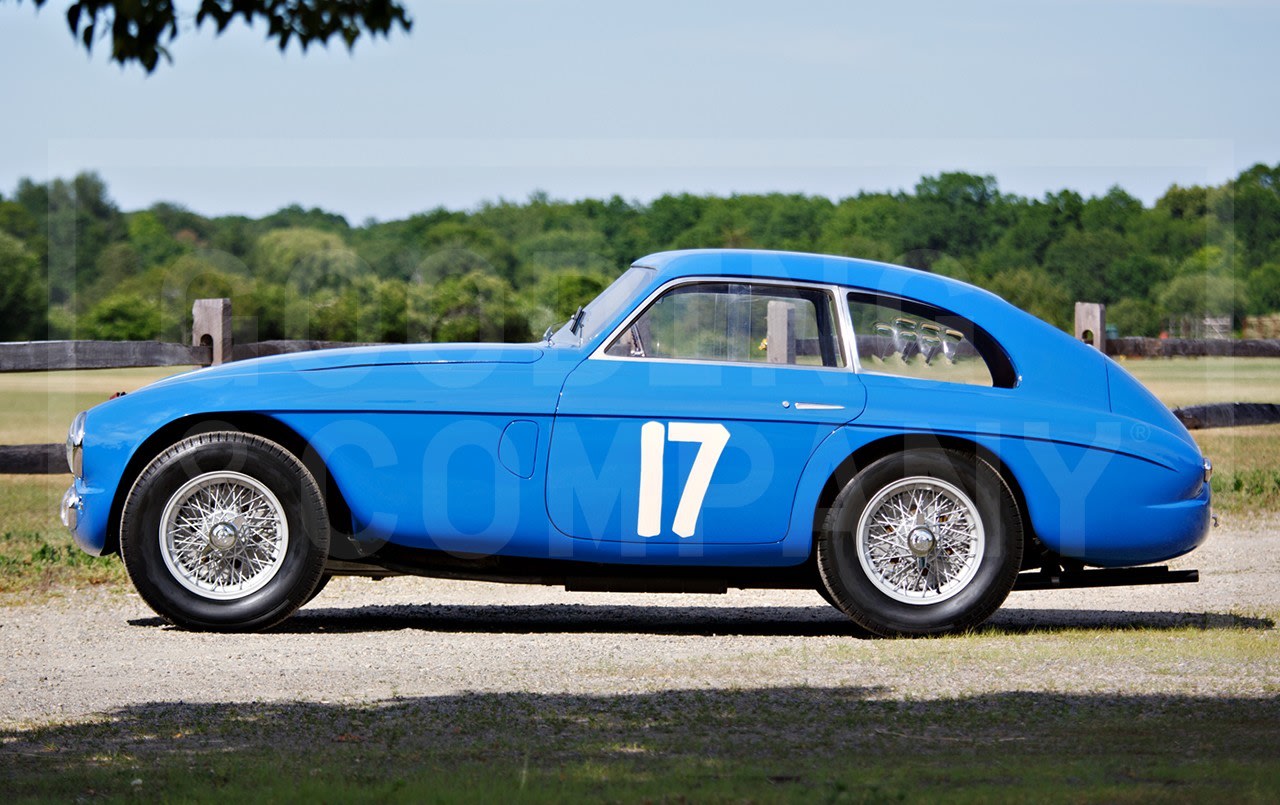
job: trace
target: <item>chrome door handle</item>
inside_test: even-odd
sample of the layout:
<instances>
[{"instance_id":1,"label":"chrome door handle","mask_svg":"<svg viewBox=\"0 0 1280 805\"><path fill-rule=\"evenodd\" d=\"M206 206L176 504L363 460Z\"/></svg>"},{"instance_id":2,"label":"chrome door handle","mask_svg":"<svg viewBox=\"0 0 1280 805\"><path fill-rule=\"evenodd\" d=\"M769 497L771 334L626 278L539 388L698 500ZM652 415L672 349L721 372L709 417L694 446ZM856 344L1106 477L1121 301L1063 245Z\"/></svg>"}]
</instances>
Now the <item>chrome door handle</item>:
<instances>
[{"instance_id":1,"label":"chrome door handle","mask_svg":"<svg viewBox=\"0 0 1280 805\"><path fill-rule=\"evenodd\" d=\"M842 410L846 407L843 405L806 402L796 402L794 405L797 410Z\"/></svg>"}]
</instances>

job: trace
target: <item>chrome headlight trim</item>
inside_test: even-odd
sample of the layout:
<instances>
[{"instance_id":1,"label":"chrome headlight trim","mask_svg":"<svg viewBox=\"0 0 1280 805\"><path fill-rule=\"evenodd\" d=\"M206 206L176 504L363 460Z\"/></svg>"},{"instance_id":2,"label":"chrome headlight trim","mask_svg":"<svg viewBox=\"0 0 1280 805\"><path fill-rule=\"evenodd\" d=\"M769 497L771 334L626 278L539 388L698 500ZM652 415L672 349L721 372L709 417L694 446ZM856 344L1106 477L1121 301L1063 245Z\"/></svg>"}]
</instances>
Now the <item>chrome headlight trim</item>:
<instances>
[{"instance_id":1,"label":"chrome headlight trim","mask_svg":"<svg viewBox=\"0 0 1280 805\"><path fill-rule=\"evenodd\" d=\"M77 478L82 478L82 448L85 431L85 425L87 412L81 411L75 417L69 428L66 443L66 454L68 466L73 476Z\"/></svg>"},{"instance_id":2,"label":"chrome headlight trim","mask_svg":"<svg viewBox=\"0 0 1280 805\"><path fill-rule=\"evenodd\" d=\"M1213 465L1211 460L1207 458L1203 458L1203 479L1206 484L1210 482L1213 474Z\"/></svg>"}]
</instances>

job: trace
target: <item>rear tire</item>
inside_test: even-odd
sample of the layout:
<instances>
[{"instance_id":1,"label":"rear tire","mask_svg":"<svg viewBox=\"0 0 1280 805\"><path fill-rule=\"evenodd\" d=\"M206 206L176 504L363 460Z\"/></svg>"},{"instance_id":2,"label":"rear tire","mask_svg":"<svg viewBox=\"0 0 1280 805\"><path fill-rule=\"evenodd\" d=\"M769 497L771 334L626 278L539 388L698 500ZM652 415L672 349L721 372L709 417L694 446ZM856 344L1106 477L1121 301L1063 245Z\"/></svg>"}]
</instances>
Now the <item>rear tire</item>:
<instances>
[{"instance_id":1,"label":"rear tire","mask_svg":"<svg viewBox=\"0 0 1280 805\"><path fill-rule=\"evenodd\" d=\"M305 604L310 604L327 586L333 577L332 574L324 573L320 578L315 589L311 592L306 601Z\"/></svg>"},{"instance_id":2,"label":"rear tire","mask_svg":"<svg viewBox=\"0 0 1280 805\"><path fill-rule=\"evenodd\" d=\"M862 470L839 493L821 527L816 546L819 574L835 606L864 628L881 636L934 635L968 630L984 621L1002 604L1020 571L1023 548L1023 522L1009 487L991 465L975 455L952 450L912 450L882 458Z\"/></svg>"},{"instance_id":3,"label":"rear tire","mask_svg":"<svg viewBox=\"0 0 1280 805\"><path fill-rule=\"evenodd\" d=\"M131 579L143 599L162 617L183 628L211 631L253 631L265 629L285 619L312 596L320 582L329 547L329 523L323 496L311 472L294 456L275 443L255 435L224 431L199 434L177 443L152 460L133 485L124 504L121 521L121 553Z\"/></svg>"}]
</instances>

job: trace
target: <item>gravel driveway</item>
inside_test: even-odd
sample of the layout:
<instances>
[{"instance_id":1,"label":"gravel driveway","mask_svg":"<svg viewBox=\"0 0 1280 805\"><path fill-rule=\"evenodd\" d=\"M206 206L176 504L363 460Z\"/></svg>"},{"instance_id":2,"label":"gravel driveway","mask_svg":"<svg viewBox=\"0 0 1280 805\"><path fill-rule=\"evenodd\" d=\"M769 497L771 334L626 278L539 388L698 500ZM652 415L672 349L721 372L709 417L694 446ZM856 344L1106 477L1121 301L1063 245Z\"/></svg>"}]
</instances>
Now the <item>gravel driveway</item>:
<instances>
[{"instance_id":1,"label":"gravel driveway","mask_svg":"<svg viewBox=\"0 0 1280 805\"><path fill-rule=\"evenodd\" d=\"M1226 519L1203 548L1174 566L1201 568L1203 581L1196 585L1014 593L984 632L974 636L936 640L864 640L853 637L846 621L814 593L802 591L734 591L724 596L587 594L548 588L403 578L380 581L337 579L318 598L271 634L211 635L181 632L163 625L131 590L75 590L45 603L0 608L0 724L7 727L79 719L129 706L152 703L326 702L352 704L470 692L609 694L679 689L875 685L887 697L947 697L1002 690L1208 693L1272 697L1280 687L1280 652L1274 620L1280 613L1280 515ZM1194 649L1198 634L1223 627L1263 634L1266 649L1243 664ZM921 665L947 670L920 685Z\"/></svg>"}]
</instances>

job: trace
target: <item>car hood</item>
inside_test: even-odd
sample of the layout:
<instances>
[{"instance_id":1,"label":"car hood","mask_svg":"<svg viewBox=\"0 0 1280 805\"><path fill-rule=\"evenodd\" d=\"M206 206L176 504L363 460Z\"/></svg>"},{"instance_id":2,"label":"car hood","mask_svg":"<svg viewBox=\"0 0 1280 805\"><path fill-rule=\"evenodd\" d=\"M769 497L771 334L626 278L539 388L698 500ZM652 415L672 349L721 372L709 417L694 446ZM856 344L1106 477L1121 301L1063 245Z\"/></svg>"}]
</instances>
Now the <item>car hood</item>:
<instances>
[{"instance_id":1,"label":"car hood","mask_svg":"<svg viewBox=\"0 0 1280 805\"><path fill-rule=\"evenodd\" d=\"M484 364L532 364L541 359L545 351L538 345L479 344L397 344L315 350L232 362L179 375L160 381L157 385L218 377L238 377L247 375L301 372L319 372L346 368L409 365Z\"/></svg>"}]
</instances>

